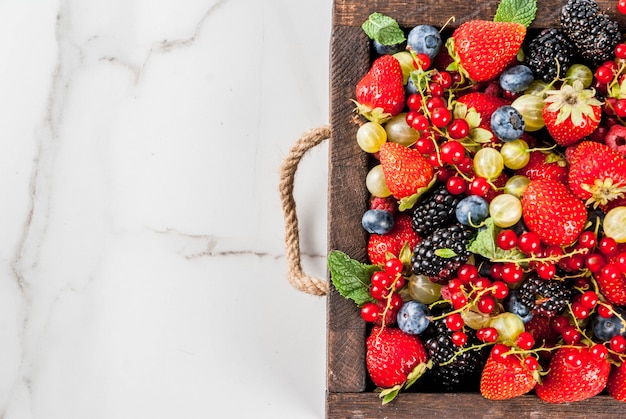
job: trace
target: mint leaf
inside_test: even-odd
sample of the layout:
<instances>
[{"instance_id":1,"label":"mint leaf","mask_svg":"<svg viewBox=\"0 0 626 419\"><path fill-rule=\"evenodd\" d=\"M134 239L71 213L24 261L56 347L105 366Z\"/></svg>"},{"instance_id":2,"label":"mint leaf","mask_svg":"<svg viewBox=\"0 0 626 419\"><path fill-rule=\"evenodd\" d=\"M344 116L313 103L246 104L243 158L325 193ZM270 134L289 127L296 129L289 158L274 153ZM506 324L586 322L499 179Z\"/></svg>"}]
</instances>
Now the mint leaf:
<instances>
[{"instance_id":1,"label":"mint leaf","mask_svg":"<svg viewBox=\"0 0 626 419\"><path fill-rule=\"evenodd\" d=\"M494 21L501 22L516 22L528 27L532 23L535 18L537 9L536 0L501 0L496 12L494 19Z\"/></svg>"},{"instance_id":2,"label":"mint leaf","mask_svg":"<svg viewBox=\"0 0 626 419\"><path fill-rule=\"evenodd\" d=\"M506 251L498 247L495 242L496 236L500 230L495 225L491 217L484 220L484 226L480 228L476 236L470 243L466 249L471 252L482 256L490 260L496 259L517 260L522 259L526 256L517 248Z\"/></svg>"},{"instance_id":3,"label":"mint leaf","mask_svg":"<svg viewBox=\"0 0 626 419\"><path fill-rule=\"evenodd\" d=\"M359 307L366 303L375 301L369 293L370 280L372 273L380 269L378 266L363 264L351 258L342 251L334 250L329 253L328 260L328 264L331 276L331 281L340 294L344 297L353 300Z\"/></svg>"},{"instance_id":4,"label":"mint leaf","mask_svg":"<svg viewBox=\"0 0 626 419\"><path fill-rule=\"evenodd\" d=\"M370 39L375 40L381 44L390 46L402 43L406 40L404 33L395 20L390 17L377 12L371 14L367 20L361 26Z\"/></svg>"},{"instance_id":5,"label":"mint leaf","mask_svg":"<svg viewBox=\"0 0 626 419\"><path fill-rule=\"evenodd\" d=\"M439 248L434 251L435 255L440 257L443 258L452 258L458 255L451 249L447 248Z\"/></svg>"}]
</instances>

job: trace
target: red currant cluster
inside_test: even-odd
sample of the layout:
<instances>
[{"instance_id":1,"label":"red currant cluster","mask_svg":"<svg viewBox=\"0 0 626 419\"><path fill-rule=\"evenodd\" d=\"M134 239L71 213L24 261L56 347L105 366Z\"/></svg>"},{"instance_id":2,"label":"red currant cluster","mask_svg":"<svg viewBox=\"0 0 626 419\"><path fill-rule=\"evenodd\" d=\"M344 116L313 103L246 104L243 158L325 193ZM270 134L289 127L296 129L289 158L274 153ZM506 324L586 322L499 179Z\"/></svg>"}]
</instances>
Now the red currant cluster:
<instances>
[{"instance_id":1,"label":"red currant cluster","mask_svg":"<svg viewBox=\"0 0 626 419\"><path fill-rule=\"evenodd\" d=\"M403 263L397 258L391 258L386 261L384 265L384 269L373 273L371 277L371 284L369 288L370 296L377 301L363 304L361 308L361 316L365 321L376 324L378 326L385 325L387 326L395 323L397 313L404 302L399 292L405 285L406 281L402 273L403 269Z\"/></svg>"}]
</instances>

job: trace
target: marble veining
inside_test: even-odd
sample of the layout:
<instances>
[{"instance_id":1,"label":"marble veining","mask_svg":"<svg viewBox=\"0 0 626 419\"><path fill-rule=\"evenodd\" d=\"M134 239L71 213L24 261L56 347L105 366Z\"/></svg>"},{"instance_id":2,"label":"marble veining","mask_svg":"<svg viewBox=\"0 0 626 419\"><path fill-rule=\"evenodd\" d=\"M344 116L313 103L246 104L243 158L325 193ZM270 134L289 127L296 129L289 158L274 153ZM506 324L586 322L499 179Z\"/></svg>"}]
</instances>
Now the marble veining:
<instances>
[{"instance_id":1,"label":"marble veining","mask_svg":"<svg viewBox=\"0 0 626 419\"><path fill-rule=\"evenodd\" d=\"M0 418L7 419L277 417L323 417L325 374L325 300L293 290L285 278L282 212L278 195L278 170L291 145L305 130L328 122L328 74L331 2L294 0L148 1L9 0L0 4L0 104L0 189L4 196L0 226L0 364ZM302 161L295 191L301 225L303 264L313 275L325 275L327 147L321 145Z\"/></svg>"}]
</instances>

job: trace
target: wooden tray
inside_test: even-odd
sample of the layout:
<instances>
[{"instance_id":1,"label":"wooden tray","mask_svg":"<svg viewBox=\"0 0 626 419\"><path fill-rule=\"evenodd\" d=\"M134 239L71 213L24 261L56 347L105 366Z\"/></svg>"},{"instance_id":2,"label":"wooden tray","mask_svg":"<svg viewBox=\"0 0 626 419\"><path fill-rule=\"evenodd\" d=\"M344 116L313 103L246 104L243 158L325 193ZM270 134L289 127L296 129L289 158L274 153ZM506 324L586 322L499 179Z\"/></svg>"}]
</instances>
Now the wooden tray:
<instances>
[{"instance_id":1,"label":"wooden tray","mask_svg":"<svg viewBox=\"0 0 626 419\"><path fill-rule=\"evenodd\" d=\"M367 262L367 237L361 226L361 217L367 206L369 195L364 183L368 167L368 157L358 146L355 140L356 126L350 123L354 106L350 99L354 98L354 87L370 66L370 42L360 27L371 13L378 12L394 17L402 27L409 29L418 24L429 24L440 27L452 16L457 19L449 25L454 28L467 20L479 18L492 20L498 4L497 0L470 1L466 0L385 0L334 0L331 45L330 118L332 131L329 148L329 197L328 242L329 250L338 249L363 262ZM548 404L531 395L500 402L489 401L477 393L402 393L390 404L383 406L368 380L365 365L366 324L361 320L356 304L341 297L331 285L328 300L328 349L326 418L388 418L417 417L500 418L510 414L516 417L557 418L626 418L626 403L618 402L604 394L585 401L568 404ZM530 28L538 29L558 25L560 10L565 1L538 1L537 17ZM597 0L600 7L620 22L621 28L626 28L626 18L616 12L617 0Z\"/></svg>"}]
</instances>

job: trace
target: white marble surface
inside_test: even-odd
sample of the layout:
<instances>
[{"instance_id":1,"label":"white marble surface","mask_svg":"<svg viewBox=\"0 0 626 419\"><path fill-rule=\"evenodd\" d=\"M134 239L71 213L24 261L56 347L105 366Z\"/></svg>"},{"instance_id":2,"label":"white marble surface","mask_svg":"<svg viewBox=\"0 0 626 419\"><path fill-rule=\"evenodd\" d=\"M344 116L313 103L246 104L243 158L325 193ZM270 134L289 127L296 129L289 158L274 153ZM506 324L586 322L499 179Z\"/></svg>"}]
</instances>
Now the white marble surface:
<instances>
[{"instance_id":1,"label":"white marble surface","mask_svg":"<svg viewBox=\"0 0 626 419\"><path fill-rule=\"evenodd\" d=\"M321 418L324 413L326 342L325 299L296 292L285 279L284 228L278 192L278 170L291 145L304 131L328 122L329 50L332 0L1 0L0 5L0 188L3 198L0 225L0 415L3 419L234 418ZM325 275L326 234L327 146L320 146L305 158L298 173L296 188L305 270L315 276Z\"/></svg>"}]
</instances>

